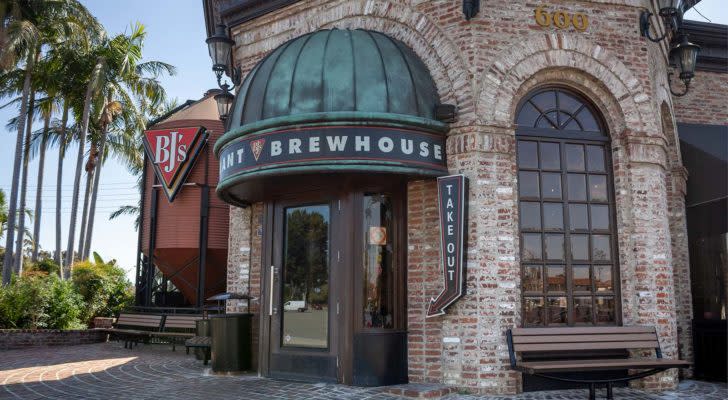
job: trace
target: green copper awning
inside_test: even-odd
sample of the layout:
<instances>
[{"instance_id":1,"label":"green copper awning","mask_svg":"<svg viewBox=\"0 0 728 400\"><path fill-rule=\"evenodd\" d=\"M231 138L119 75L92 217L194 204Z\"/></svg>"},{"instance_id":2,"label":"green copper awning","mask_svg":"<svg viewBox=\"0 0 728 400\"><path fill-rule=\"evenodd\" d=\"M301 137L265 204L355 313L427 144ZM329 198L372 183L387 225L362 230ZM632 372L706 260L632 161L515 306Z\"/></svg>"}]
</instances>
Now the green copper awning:
<instances>
[{"instance_id":1,"label":"green copper awning","mask_svg":"<svg viewBox=\"0 0 728 400\"><path fill-rule=\"evenodd\" d=\"M317 31L291 40L270 53L251 71L240 86L231 112L228 130L215 144L215 153L221 161L221 171L218 193L233 204L249 201L235 194L236 187L256 178L323 172L372 172L419 176L439 176L445 174L444 137L449 125L435 119L435 108L440 103L436 88L426 66L404 43L378 32L363 30L331 30Z\"/></svg>"}]
</instances>

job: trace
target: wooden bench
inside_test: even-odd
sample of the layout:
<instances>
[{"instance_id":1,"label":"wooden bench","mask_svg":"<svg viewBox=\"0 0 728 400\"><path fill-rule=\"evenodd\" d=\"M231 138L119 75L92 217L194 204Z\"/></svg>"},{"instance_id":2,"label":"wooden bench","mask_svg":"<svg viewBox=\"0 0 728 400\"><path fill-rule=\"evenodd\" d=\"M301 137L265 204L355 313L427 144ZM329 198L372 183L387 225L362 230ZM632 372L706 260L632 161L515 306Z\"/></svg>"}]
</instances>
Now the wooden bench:
<instances>
[{"instance_id":1,"label":"wooden bench","mask_svg":"<svg viewBox=\"0 0 728 400\"><path fill-rule=\"evenodd\" d=\"M508 329L507 339L512 369L536 376L567 382L585 383L589 385L589 399L595 399L595 384L606 384L607 398L612 400L612 383L642 378L668 369L689 367L690 362L663 358L655 327L635 326L633 327L580 327L558 328L526 328ZM622 350L626 352L635 349L654 349L655 357L649 358L584 358L584 352L595 352L611 350ZM621 370L640 370L623 378L574 379L553 374L593 371L618 371ZM533 355L559 354L559 361L517 361L516 354Z\"/></svg>"},{"instance_id":2,"label":"wooden bench","mask_svg":"<svg viewBox=\"0 0 728 400\"><path fill-rule=\"evenodd\" d=\"M138 344L139 339L148 340L150 334L160 331L163 320L163 315L126 313L120 313L113 328L100 328L104 331L107 332L113 337L124 340L124 347L131 349L133 344Z\"/></svg>"},{"instance_id":3,"label":"wooden bench","mask_svg":"<svg viewBox=\"0 0 728 400\"><path fill-rule=\"evenodd\" d=\"M197 348L202 349L204 356L203 364L207 365L210 358L211 348L211 337L205 336L195 336L185 341L185 345L187 354L189 354L190 348Z\"/></svg>"},{"instance_id":4,"label":"wooden bench","mask_svg":"<svg viewBox=\"0 0 728 400\"><path fill-rule=\"evenodd\" d=\"M175 350L177 343L184 343L185 340L195 336L196 326L196 321L202 319L202 315L192 314L171 314L165 316L161 331L150 333L150 336L162 339L167 339L172 345L173 352Z\"/></svg>"}]
</instances>

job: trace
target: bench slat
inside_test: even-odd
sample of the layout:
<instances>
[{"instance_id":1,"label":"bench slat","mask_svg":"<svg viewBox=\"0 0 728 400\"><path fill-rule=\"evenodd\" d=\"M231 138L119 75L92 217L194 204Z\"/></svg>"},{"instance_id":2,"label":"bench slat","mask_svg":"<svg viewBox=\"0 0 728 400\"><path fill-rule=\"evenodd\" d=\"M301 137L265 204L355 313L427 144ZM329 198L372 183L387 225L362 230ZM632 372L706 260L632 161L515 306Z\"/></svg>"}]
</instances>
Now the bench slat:
<instances>
[{"instance_id":1,"label":"bench slat","mask_svg":"<svg viewBox=\"0 0 728 400\"><path fill-rule=\"evenodd\" d=\"M552 335L530 336L514 336L513 339L514 344L543 343L566 343L589 342L613 342L644 341L655 341L657 336L653 333L643 333L639 334L614 334L592 335Z\"/></svg>"},{"instance_id":2,"label":"bench slat","mask_svg":"<svg viewBox=\"0 0 728 400\"><path fill-rule=\"evenodd\" d=\"M571 334L569 335L580 334L584 335L599 334L616 334L639 333L651 333L655 332L655 328L646 326L614 327L606 327L578 327L556 328L516 328L512 329L513 336L527 336L550 335Z\"/></svg>"},{"instance_id":3,"label":"bench slat","mask_svg":"<svg viewBox=\"0 0 728 400\"><path fill-rule=\"evenodd\" d=\"M530 373L565 372L578 370L583 371L616 370L623 369L643 369L664 368L687 367L692 363L680 360L650 358L648 359L606 359L584 360L549 361L535 362L520 362L516 366Z\"/></svg>"},{"instance_id":4,"label":"bench slat","mask_svg":"<svg viewBox=\"0 0 728 400\"><path fill-rule=\"evenodd\" d=\"M519 352L544 351L558 351L581 350L634 349L650 349L659 348L658 341L635 341L621 342L588 342L566 343L547 343L525 344L514 345L514 351Z\"/></svg>"}]
</instances>

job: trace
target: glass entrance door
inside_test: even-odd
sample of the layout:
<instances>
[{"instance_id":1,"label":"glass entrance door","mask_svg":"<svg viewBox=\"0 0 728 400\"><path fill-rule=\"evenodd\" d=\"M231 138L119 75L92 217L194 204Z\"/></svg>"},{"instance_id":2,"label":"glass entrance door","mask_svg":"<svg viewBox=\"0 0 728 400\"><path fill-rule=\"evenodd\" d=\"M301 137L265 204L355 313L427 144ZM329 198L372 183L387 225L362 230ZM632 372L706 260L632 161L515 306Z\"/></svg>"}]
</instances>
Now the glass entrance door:
<instances>
[{"instance_id":1,"label":"glass entrance door","mask_svg":"<svg viewBox=\"0 0 728 400\"><path fill-rule=\"evenodd\" d=\"M273 263L271 267L269 280L270 308L270 357L269 376L298 379L337 380L337 355L334 331L336 324L331 322L336 313L331 311L331 301L334 296L330 294L332 280L332 206L328 203L312 204L280 204L275 208L274 225Z\"/></svg>"}]
</instances>

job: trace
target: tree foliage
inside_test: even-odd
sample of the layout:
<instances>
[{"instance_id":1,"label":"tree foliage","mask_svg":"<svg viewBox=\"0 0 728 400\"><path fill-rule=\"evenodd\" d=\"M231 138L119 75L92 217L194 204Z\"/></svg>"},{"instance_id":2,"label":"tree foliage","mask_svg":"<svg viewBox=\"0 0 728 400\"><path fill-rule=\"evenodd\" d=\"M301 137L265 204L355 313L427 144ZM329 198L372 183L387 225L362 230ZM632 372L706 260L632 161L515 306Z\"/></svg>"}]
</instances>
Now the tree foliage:
<instances>
[{"instance_id":1,"label":"tree foliage","mask_svg":"<svg viewBox=\"0 0 728 400\"><path fill-rule=\"evenodd\" d=\"M98 254L94 253L95 262L87 261L78 262L73 266L72 280L76 289L86 303L86 307L82 315L82 320L88 322L94 317L113 317L125 308L131 305L134 299L132 285L126 277L124 270L116 265L115 259L105 263Z\"/></svg>"}]
</instances>

